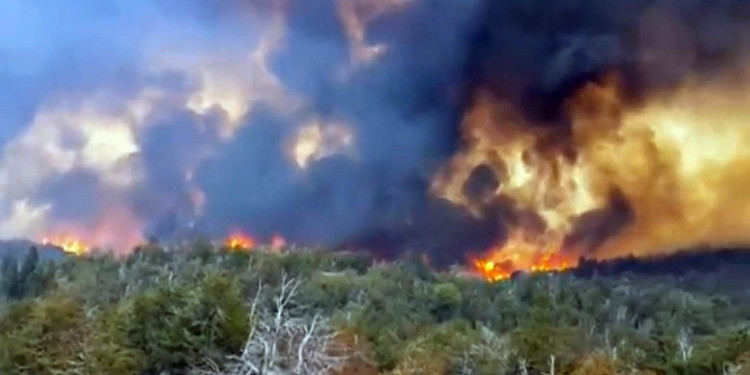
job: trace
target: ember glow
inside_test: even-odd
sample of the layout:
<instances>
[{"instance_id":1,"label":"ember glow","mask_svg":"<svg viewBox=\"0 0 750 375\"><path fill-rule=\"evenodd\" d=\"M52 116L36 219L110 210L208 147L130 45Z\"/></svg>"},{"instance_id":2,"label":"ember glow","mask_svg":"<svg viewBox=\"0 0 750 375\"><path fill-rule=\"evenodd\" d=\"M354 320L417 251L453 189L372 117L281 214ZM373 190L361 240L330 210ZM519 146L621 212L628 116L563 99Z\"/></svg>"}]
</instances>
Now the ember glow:
<instances>
[{"instance_id":1,"label":"ember glow","mask_svg":"<svg viewBox=\"0 0 750 375\"><path fill-rule=\"evenodd\" d=\"M256 249L261 243L255 238L239 230L236 230L224 240L223 245L230 250L239 251L247 251ZM278 234L274 234L267 243L267 249L274 251L281 251L287 244L286 239L282 236Z\"/></svg>"},{"instance_id":2,"label":"ember glow","mask_svg":"<svg viewBox=\"0 0 750 375\"><path fill-rule=\"evenodd\" d=\"M41 241L42 244L61 248L67 253L78 256L84 255L88 253L91 247L81 240L73 236L56 236L58 237L45 238Z\"/></svg>"},{"instance_id":3,"label":"ember glow","mask_svg":"<svg viewBox=\"0 0 750 375\"><path fill-rule=\"evenodd\" d=\"M577 266L578 260L571 256L563 253L560 249L561 244L546 243L541 240L528 235L519 230L510 235L512 236L496 247L486 251L482 257L473 259L473 270L488 281L499 281L508 279L515 273L520 271L531 272L553 272L566 270Z\"/></svg>"},{"instance_id":4,"label":"ember glow","mask_svg":"<svg viewBox=\"0 0 750 375\"><path fill-rule=\"evenodd\" d=\"M256 247L256 242L253 238L246 234L240 231L234 231L224 242L224 246L231 250L240 251L246 251L251 250Z\"/></svg>"}]
</instances>

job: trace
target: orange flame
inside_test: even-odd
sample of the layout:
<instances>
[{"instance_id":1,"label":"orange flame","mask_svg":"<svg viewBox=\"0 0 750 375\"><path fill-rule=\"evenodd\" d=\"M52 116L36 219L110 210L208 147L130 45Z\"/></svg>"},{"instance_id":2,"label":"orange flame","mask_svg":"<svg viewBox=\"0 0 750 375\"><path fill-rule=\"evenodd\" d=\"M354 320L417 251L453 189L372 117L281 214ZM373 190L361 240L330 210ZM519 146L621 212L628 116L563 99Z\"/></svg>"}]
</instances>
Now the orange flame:
<instances>
[{"instance_id":1,"label":"orange flame","mask_svg":"<svg viewBox=\"0 0 750 375\"><path fill-rule=\"evenodd\" d=\"M508 279L515 273L519 271L525 271L537 273L546 272L556 272L566 270L577 266L578 260L572 256L560 251L560 246L542 243L542 241L526 235L521 231L515 231L504 245L491 249L481 258L473 261L473 271L488 281L499 281Z\"/></svg>"},{"instance_id":2,"label":"orange flame","mask_svg":"<svg viewBox=\"0 0 750 375\"><path fill-rule=\"evenodd\" d=\"M478 91L463 120L462 127L465 146L433 179L432 192L480 217L498 202L512 202L512 209L520 215L532 214L539 223L541 239L510 239L498 249L492 249L473 265L477 272L490 279L504 279L515 270L540 271L571 268L582 253L597 259L631 255L652 255L697 246L736 246L750 243L750 198L746 188L750 180L750 129L747 125L750 84L750 71L711 80L688 80L673 90L652 93L633 105L623 98L620 82L616 76L586 85L565 104L565 112L571 127L535 127L509 103L489 92ZM595 216L611 208L613 192L626 201L631 217L620 222L621 227L608 233L607 215ZM479 167L490 170L495 179L491 184L472 184L474 173ZM503 223L517 231L530 231L530 226L513 219ZM561 254L563 238L574 239Z\"/></svg>"},{"instance_id":3,"label":"orange flame","mask_svg":"<svg viewBox=\"0 0 750 375\"><path fill-rule=\"evenodd\" d=\"M67 253L72 254L78 256L83 255L89 252L90 246L81 240L75 237L68 235L49 238L44 238L41 243L45 245L55 246L63 249Z\"/></svg>"},{"instance_id":4,"label":"orange flame","mask_svg":"<svg viewBox=\"0 0 750 375\"><path fill-rule=\"evenodd\" d=\"M257 242L251 237L240 231L235 231L225 240L224 245L228 248L232 250L250 250L254 248Z\"/></svg>"}]
</instances>

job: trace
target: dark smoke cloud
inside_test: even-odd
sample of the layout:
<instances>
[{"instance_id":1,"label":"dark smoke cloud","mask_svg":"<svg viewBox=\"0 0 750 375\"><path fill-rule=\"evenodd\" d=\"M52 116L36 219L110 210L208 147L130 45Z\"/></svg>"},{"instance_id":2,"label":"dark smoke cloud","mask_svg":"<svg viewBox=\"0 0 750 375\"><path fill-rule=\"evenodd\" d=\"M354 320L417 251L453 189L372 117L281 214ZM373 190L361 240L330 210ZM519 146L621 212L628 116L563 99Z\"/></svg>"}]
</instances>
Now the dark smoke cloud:
<instances>
[{"instance_id":1,"label":"dark smoke cloud","mask_svg":"<svg viewBox=\"0 0 750 375\"><path fill-rule=\"evenodd\" d=\"M269 236L276 231L301 242L331 245L363 244L384 249L403 248L413 234L409 226L422 216L426 201L427 183L435 169L456 147L456 127L463 105L460 93L468 49L467 42L476 16L469 4L437 5L432 2L418 2L371 25L371 43L385 42L389 51L379 60L356 71L343 82L339 73L349 62L349 45L333 1L303 2L290 3L287 37L283 49L272 58L273 69L286 87L310 99L318 117L345 121L352 126L356 137L355 158L336 155L315 162L301 176L278 147L288 135L282 130L294 126L269 116L256 116L247 120L247 124L215 161L204 166L201 180L208 197L207 212L203 220L212 232L226 231L233 225L249 228L260 236Z\"/></svg>"},{"instance_id":2,"label":"dark smoke cloud","mask_svg":"<svg viewBox=\"0 0 750 375\"><path fill-rule=\"evenodd\" d=\"M432 253L439 263L462 258L464 251L482 249L503 236L505 223L528 219L529 213L513 212L512 202L497 201L479 218L428 194L429 182L437 169L460 147L459 123L476 89L487 89L521 109L533 124L566 127L562 103L585 82L614 70L621 72L634 100L645 90L666 89L690 74L711 74L717 69L740 68L748 48L750 1L651 0L619 1L583 0L414 0L369 22L366 43L385 45L386 52L371 63L352 65L349 42L333 0L289 1L282 8L287 19L282 40L268 55L268 67L292 98L304 98L304 104L285 112L274 106L247 98L248 109L236 122L236 132L227 139L220 131L231 123L231 110L218 104L198 110L186 104L207 85L200 73L210 69L251 81L256 78L248 59L275 14L273 1L81 1L63 5L55 1L0 3L0 145L5 143L5 168L45 149L43 143L24 152L9 151L48 105L75 108L95 101L103 113L118 115L146 90L160 93L134 129L138 152L121 163L139 163L136 183L123 188L106 187L104 173L87 165L47 170L44 157L24 169L44 171L44 178L30 180L36 186L0 197L0 208L8 213L19 200L52 205L51 220L97 218L97 210L114 201L124 205L146 223L146 235L171 240L186 230L220 238L236 227L265 238L278 233L298 242L336 246L366 246L389 256L409 248ZM334 154L314 162L301 173L284 150L301 124L311 119L348 124L355 135L352 155ZM628 205L615 199L610 209L582 217L580 228L602 236L573 235L594 244L628 221ZM480 170L475 171L463 191L473 199L485 199L502 178ZM205 195L205 204L196 215L192 194L199 188ZM73 137L70 149L80 148Z\"/></svg>"},{"instance_id":3,"label":"dark smoke cloud","mask_svg":"<svg viewBox=\"0 0 750 375\"><path fill-rule=\"evenodd\" d=\"M72 219L93 225L97 212L112 203L141 214L141 220L156 221L156 212L145 201L156 202L168 192L151 188L165 184L166 176L175 173L167 163L151 165L149 152L144 153L145 164L162 171L147 174L144 182L137 173L121 172L143 183L141 191L133 183L126 189L112 187L96 164L105 153L129 141L123 138L123 124L113 124L112 119L123 119L133 132L139 132L151 123L171 124L186 119L180 116L180 109L185 110L185 100L197 87L191 65L200 65L206 56L236 57L231 51L241 45L254 42L258 33L248 23L251 17L239 18L237 7L209 6L203 1L153 1L85 0L69 3L43 0L34 2L10 1L0 4L0 182L0 210L4 219L0 226L0 237L39 236L58 223ZM148 119L134 120L130 112L144 92L159 93L160 97L149 101L156 108L147 110ZM108 169L124 168L141 155L125 155ZM168 148L176 142L165 141L163 155L170 155ZM200 116L199 122L211 122L210 116ZM188 130L190 123L179 124L180 130ZM182 191L182 187L171 186L171 193ZM153 147L144 142L143 148Z\"/></svg>"},{"instance_id":4,"label":"dark smoke cloud","mask_svg":"<svg viewBox=\"0 0 750 375\"><path fill-rule=\"evenodd\" d=\"M679 83L688 75L725 72L731 68L744 68L750 33L750 3L743 0L714 1L696 0L583 1L579 0L548 1L543 0L486 1L482 26L472 41L472 56L469 70L472 82L479 87L492 90L498 96L514 103L533 121L552 125L563 123L561 104L584 83L613 71L619 72L625 79L624 83L636 96L646 90L663 89Z\"/></svg>"}]
</instances>

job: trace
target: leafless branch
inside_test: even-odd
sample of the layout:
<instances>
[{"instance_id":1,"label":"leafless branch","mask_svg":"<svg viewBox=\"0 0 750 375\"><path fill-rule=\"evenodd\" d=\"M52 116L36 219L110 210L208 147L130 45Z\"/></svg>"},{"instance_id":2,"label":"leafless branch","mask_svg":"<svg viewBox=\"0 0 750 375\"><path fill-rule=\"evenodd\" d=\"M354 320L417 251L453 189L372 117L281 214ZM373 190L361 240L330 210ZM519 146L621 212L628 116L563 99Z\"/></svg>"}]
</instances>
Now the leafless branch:
<instances>
[{"instance_id":1,"label":"leafless branch","mask_svg":"<svg viewBox=\"0 0 750 375\"><path fill-rule=\"evenodd\" d=\"M194 373L203 375L326 375L343 366L348 359L355 355L351 349L342 345L337 333L332 328L327 319L305 307L295 306L294 302L301 282L283 273L278 293L272 298L272 303L265 308L261 305L263 286L259 284L258 291L251 305L251 316L253 326L241 355L231 356L221 370L214 367Z\"/></svg>"}]
</instances>

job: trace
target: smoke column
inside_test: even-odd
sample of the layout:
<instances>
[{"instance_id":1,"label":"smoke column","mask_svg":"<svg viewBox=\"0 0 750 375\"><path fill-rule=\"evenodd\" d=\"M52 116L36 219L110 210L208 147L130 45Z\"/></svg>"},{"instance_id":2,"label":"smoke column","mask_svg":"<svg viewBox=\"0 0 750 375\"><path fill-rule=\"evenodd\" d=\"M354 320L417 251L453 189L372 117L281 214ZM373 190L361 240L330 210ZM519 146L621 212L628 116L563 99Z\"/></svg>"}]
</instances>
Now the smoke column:
<instances>
[{"instance_id":1,"label":"smoke column","mask_svg":"<svg viewBox=\"0 0 750 375\"><path fill-rule=\"evenodd\" d=\"M690 1L454 0L270 0L209 3L199 1L85 0L74 3L8 1L0 5L0 200L0 237L42 237L73 234L91 243L125 251L146 238L169 241L201 235L219 239L237 228L265 240L279 233L292 242L337 247L364 247L386 256L409 250L428 252L438 264L464 259L467 254L502 246L519 228L576 255L647 252L706 243L740 243L750 239L735 235L743 227L723 231L707 229L705 235L678 241L666 240L703 225L687 221L666 234L654 232L665 219L648 210L664 196L646 196L643 187L624 177L631 171L606 152L624 155L622 148L602 152L601 145L634 144L656 150L646 165L665 159L664 168L638 178L651 181L662 173L681 171L687 158L667 158L658 134L671 125L654 125L656 138L629 135L636 118L652 116L663 103L697 103L691 92L711 92L713 97L730 97L715 105L742 108L750 10L748 1ZM708 183L704 186L726 204L750 208L740 187L746 176L736 162L743 154L711 170L740 170L731 183ZM724 137L744 137L743 111L723 130ZM657 189L680 189L688 180L681 174ZM686 137L718 137L708 124ZM651 242L629 241L631 231L649 232ZM683 217L686 202L667 206ZM690 118L706 119L710 111L701 109Z\"/></svg>"}]
</instances>

